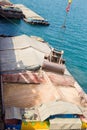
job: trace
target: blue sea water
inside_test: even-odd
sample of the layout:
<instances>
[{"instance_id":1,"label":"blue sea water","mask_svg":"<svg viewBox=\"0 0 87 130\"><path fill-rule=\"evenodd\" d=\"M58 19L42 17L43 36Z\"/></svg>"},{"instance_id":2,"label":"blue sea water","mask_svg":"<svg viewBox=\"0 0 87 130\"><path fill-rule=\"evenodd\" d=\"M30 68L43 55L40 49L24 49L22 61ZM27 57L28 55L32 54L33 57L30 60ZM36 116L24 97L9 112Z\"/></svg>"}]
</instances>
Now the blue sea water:
<instances>
[{"instance_id":1,"label":"blue sea water","mask_svg":"<svg viewBox=\"0 0 87 130\"><path fill-rule=\"evenodd\" d=\"M68 0L24 0L11 0L12 3L20 3L25 5L45 18L50 22L50 26L33 26L29 24L28 24L21 20L21 21L14 20L14 21L4 19L0 19L0 34L15 35L25 34L30 35L34 35L39 36L43 38L48 42L54 47L60 50L64 50L64 57L66 60L66 65L69 70L74 77L86 92L87 92L87 77L86 79L87 73L87 0L73 0L70 10L67 16L66 23L66 28L65 30L61 28L62 25L64 21L66 13L65 10L68 3Z\"/></svg>"}]
</instances>

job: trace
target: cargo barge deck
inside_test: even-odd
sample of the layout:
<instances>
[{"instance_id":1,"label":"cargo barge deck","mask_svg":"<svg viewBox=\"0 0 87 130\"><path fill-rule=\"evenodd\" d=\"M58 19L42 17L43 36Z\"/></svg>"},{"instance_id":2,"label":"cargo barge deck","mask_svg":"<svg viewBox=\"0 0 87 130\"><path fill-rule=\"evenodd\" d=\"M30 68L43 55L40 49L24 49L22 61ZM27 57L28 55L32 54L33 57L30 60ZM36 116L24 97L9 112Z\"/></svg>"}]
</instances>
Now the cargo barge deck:
<instances>
[{"instance_id":1,"label":"cargo barge deck","mask_svg":"<svg viewBox=\"0 0 87 130\"><path fill-rule=\"evenodd\" d=\"M20 130L27 130L27 129L31 130L36 129L34 130L42 129L46 130L73 129L86 129L87 127L86 122L87 124L87 95L82 89L75 79L72 76L67 69L65 64L65 60L63 58L63 51L59 51L49 45L49 43L38 37L34 36L20 35L22 36L8 37L0 37L0 54L1 58L0 65L0 71L2 79L1 80L1 107L1 113L3 118L1 119L4 121L5 129L9 128L10 127L11 129L15 127L15 129Z\"/></svg>"}]
</instances>

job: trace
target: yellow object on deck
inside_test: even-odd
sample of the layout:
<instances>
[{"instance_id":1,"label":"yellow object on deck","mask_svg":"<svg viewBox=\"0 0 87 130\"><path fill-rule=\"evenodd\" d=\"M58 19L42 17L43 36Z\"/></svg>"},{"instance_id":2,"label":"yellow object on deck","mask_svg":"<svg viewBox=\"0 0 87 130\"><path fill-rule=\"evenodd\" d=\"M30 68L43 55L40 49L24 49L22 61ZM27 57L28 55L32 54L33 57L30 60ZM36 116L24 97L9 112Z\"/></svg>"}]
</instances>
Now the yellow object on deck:
<instances>
[{"instance_id":1,"label":"yellow object on deck","mask_svg":"<svg viewBox=\"0 0 87 130\"><path fill-rule=\"evenodd\" d=\"M82 122L82 129L86 129L87 127L87 123L86 122Z\"/></svg>"},{"instance_id":2,"label":"yellow object on deck","mask_svg":"<svg viewBox=\"0 0 87 130\"><path fill-rule=\"evenodd\" d=\"M41 121L33 122L29 122L23 121L22 123L21 130L49 130L49 122L48 121L40 122Z\"/></svg>"}]
</instances>

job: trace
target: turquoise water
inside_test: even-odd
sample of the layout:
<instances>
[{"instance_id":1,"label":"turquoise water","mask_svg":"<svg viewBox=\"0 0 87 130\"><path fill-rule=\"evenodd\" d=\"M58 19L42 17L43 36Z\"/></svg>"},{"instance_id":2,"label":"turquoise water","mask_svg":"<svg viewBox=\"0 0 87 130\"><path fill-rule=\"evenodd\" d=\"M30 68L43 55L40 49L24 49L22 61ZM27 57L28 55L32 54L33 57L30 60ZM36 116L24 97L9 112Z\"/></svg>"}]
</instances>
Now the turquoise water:
<instances>
[{"instance_id":1,"label":"turquoise water","mask_svg":"<svg viewBox=\"0 0 87 130\"><path fill-rule=\"evenodd\" d=\"M60 50L64 50L64 58L66 59L66 63L67 67L72 74L78 82L83 88L87 93L87 77L86 79L87 73L87 0L73 0L70 11L68 14L66 22L66 30L62 29L61 26L63 24L65 17L65 9L67 5L67 0L31 0L11 0L11 2L16 3L21 3L25 5L39 14L45 18L50 22L50 26L45 27L43 26L34 26L27 24L23 21L10 21L2 19L0 19L0 34L15 35L25 34L30 35L34 35L39 36L43 38L47 41L54 47Z\"/></svg>"}]
</instances>

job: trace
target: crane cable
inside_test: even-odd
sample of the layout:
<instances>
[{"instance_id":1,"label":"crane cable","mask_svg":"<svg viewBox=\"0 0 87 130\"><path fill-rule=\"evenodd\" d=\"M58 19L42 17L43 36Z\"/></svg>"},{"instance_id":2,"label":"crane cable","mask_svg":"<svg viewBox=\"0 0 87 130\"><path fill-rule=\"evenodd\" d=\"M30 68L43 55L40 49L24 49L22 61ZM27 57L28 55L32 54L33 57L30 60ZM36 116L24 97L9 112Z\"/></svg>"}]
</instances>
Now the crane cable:
<instances>
[{"instance_id":1,"label":"crane cable","mask_svg":"<svg viewBox=\"0 0 87 130\"><path fill-rule=\"evenodd\" d=\"M66 28L66 23L67 15L67 11L65 17L64 22L61 28Z\"/></svg>"},{"instance_id":2,"label":"crane cable","mask_svg":"<svg viewBox=\"0 0 87 130\"><path fill-rule=\"evenodd\" d=\"M64 22L61 28L66 28L66 21L69 10L70 12L70 8L72 1L73 0L68 0L68 4L66 8L66 13L65 17Z\"/></svg>"}]
</instances>

